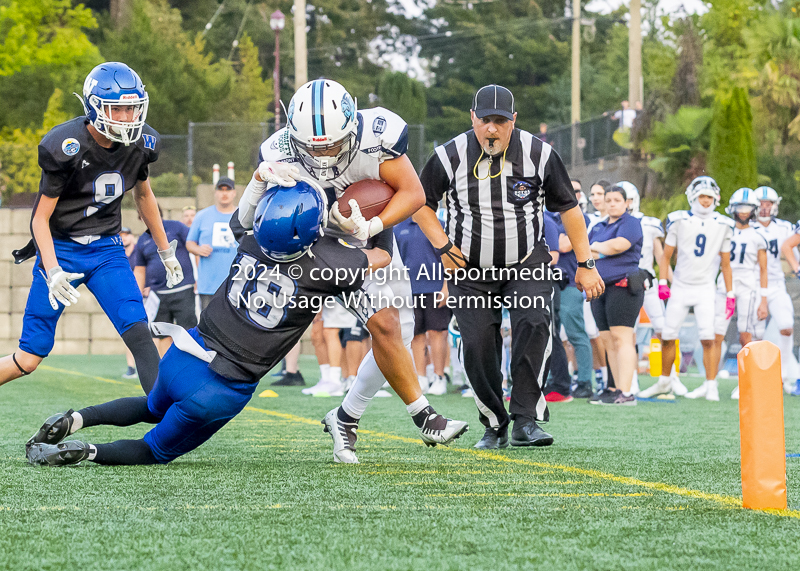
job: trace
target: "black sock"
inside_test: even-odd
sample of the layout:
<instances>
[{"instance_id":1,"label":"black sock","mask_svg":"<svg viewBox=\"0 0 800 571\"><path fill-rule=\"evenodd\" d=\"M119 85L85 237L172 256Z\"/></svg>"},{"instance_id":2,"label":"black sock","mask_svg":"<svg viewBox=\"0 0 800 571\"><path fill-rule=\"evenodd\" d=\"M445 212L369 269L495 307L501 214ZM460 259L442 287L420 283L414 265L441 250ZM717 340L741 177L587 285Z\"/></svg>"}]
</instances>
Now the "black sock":
<instances>
[{"instance_id":1,"label":"black sock","mask_svg":"<svg viewBox=\"0 0 800 571\"><path fill-rule=\"evenodd\" d=\"M337 417L341 422L348 423L354 423L358 424L359 420L352 417L345 412L340 405L337 412Z\"/></svg>"},{"instance_id":2,"label":"black sock","mask_svg":"<svg viewBox=\"0 0 800 571\"><path fill-rule=\"evenodd\" d=\"M609 365L607 368L607 377L608 381L607 386L608 389L616 389L616 387L611 368ZM607 358L607 352L606 354L606 360ZM608 359L607 362L608 364Z\"/></svg>"},{"instance_id":3,"label":"black sock","mask_svg":"<svg viewBox=\"0 0 800 571\"><path fill-rule=\"evenodd\" d=\"M83 418L83 428L98 425L129 426L140 423L156 424L161 420L151 414L147 406L147 397L130 397L118 399L101 404L87 407L78 411Z\"/></svg>"},{"instance_id":4,"label":"black sock","mask_svg":"<svg viewBox=\"0 0 800 571\"><path fill-rule=\"evenodd\" d=\"M144 440L141 439L137 440L121 440L110 443L93 445L98 452L92 461L99 464L110 465L151 465L157 463L150 448Z\"/></svg>"},{"instance_id":5,"label":"black sock","mask_svg":"<svg viewBox=\"0 0 800 571\"><path fill-rule=\"evenodd\" d=\"M122 338L134 357L140 382L145 394L149 394L155 383L158 373L158 367L160 358L146 323L139 323L135 324L122 334Z\"/></svg>"},{"instance_id":6,"label":"black sock","mask_svg":"<svg viewBox=\"0 0 800 571\"><path fill-rule=\"evenodd\" d=\"M426 423L431 415L436 415L435 419L432 420L428 427L434 430L443 430L446 426L448 420L438 414L432 406L428 405L427 407L415 415L412 416L413 421L418 428L422 428Z\"/></svg>"}]
</instances>

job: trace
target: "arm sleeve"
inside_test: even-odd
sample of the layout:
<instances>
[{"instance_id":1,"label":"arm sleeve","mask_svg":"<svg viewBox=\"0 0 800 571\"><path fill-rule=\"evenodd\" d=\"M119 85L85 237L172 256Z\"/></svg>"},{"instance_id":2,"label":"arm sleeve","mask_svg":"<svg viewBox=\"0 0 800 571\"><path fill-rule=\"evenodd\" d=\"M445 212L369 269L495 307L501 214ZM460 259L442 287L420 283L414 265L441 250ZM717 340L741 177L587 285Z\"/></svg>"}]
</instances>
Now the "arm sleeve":
<instances>
[{"instance_id":1,"label":"arm sleeve","mask_svg":"<svg viewBox=\"0 0 800 571\"><path fill-rule=\"evenodd\" d=\"M431 208L434 212L438 209L440 201L450 185L450 179L438 155L434 153L424 167L420 175L420 179L426 196L426 205Z\"/></svg>"},{"instance_id":2,"label":"arm sleeve","mask_svg":"<svg viewBox=\"0 0 800 571\"><path fill-rule=\"evenodd\" d=\"M558 153L544 142L543 147L543 153L546 147L550 147L550 154L545 165L542 180L542 187L544 190L546 208L551 212L563 212L577 206L578 202L573 189L571 181L566 169Z\"/></svg>"},{"instance_id":3,"label":"arm sleeve","mask_svg":"<svg viewBox=\"0 0 800 571\"><path fill-rule=\"evenodd\" d=\"M382 231L370 239L367 243L367 248L379 248L387 252L391 258L393 256L394 236L392 228L387 228Z\"/></svg>"},{"instance_id":4,"label":"arm sleeve","mask_svg":"<svg viewBox=\"0 0 800 571\"><path fill-rule=\"evenodd\" d=\"M58 198L63 192L67 182L68 176L63 167L44 146L38 145L38 164L42 170L42 174L40 184L40 192L44 195L51 198Z\"/></svg>"}]
</instances>

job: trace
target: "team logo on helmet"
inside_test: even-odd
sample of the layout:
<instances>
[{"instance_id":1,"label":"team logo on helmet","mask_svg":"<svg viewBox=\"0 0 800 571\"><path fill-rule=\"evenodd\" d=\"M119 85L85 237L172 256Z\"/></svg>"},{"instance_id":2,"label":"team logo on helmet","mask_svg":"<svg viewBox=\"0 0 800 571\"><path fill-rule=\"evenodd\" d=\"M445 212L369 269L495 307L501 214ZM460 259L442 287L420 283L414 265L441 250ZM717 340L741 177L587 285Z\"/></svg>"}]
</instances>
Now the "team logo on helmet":
<instances>
[{"instance_id":1,"label":"team logo on helmet","mask_svg":"<svg viewBox=\"0 0 800 571\"><path fill-rule=\"evenodd\" d=\"M297 127L293 124L293 119L295 108L295 104L294 99L291 99L287 114L287 123L293 130L297 131Z\"/></svg>"},{"instance_id":2,"label":"team logo on helmet","mask_svg":"<svg viewBox=\"0 0 800 571\"><path fill-rule=\"evenodd\" d=\"M80 148L80 143L76 139L72 138L66 138L62 143L61 148L65 155L70 156L74 156L79 152Z\"/></svg>"},{"instance_id":3,"label":"team logo on helmet","mask_svg":"<svg viewBox=\"0 0 800 571\"><path fill-rule=\"evenodd\" d=\"M348 93L344 93L341 103L342 111L345 117L345 121L342 126L342 129L352 120L354 115L354 104L351 98Z\"/></svg>"},{"instance_id":4,"label":"team logo on helmet","mask_svg":"<svg viewBox=\"0 0 800 571\"><path fill-rule=\"evenodd\" d=\"M377 116L373 122L372 128L373 132L376 137L385 132L386 126L386 119L382 116Z\"/></svg>"}]
</instances>

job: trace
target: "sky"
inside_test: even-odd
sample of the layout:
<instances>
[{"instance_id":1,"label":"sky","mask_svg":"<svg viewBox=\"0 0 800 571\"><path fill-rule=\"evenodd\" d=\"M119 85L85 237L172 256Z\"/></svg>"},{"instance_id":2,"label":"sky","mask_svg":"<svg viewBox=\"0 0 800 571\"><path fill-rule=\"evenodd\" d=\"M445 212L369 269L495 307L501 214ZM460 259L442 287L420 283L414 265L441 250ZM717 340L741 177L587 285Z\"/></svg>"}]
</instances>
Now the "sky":
<instances>
[{"instance_id":1,"label":"sky","mask_svg":"<svg viewBox=\"0 0 800 571\"><path fill-rule=\"evenodd\" d=\"M706 3L699 0L660 0L658 8L659 15L677 11L682 5L688 14L701 13L707 12ZM607 13L623 4L629 4L629 0L592 0L587 6L588 9L596 12Z\"/></svg>"}]
</instances>

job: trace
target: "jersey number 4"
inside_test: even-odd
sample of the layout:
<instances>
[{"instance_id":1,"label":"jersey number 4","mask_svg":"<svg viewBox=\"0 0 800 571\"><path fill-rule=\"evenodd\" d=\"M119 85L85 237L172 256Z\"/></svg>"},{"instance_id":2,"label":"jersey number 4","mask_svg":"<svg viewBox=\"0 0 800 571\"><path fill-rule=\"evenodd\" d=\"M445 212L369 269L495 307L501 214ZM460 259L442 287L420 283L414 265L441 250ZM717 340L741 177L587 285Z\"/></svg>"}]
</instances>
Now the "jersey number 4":
<instances>
[{"instance_id":1,"label":"jersey number 4","mask_svg":"<svg viewBox=\"0 0 800 571\"><path fill-rule=\"evenodd\" d=\"M778 243L777 239L773 239L768 242L769 250L770 254L772 254L774 258L778 258L779 254L778 247Z\"/></svg>"},{"instance_id":2,"label":"jersey number 4","mask_svg":"<svg viewBox=\"0 0 800 571\"><path fill-rule=\"evenodd\" d=\"M95 200L95 204L87 207L85 211L85 216L90 216L96 213L99 209L120 197L124 191L124 183L120 172L107 172L98 176L93 183L93 187Z\"/></svg>"}]
</instances>

